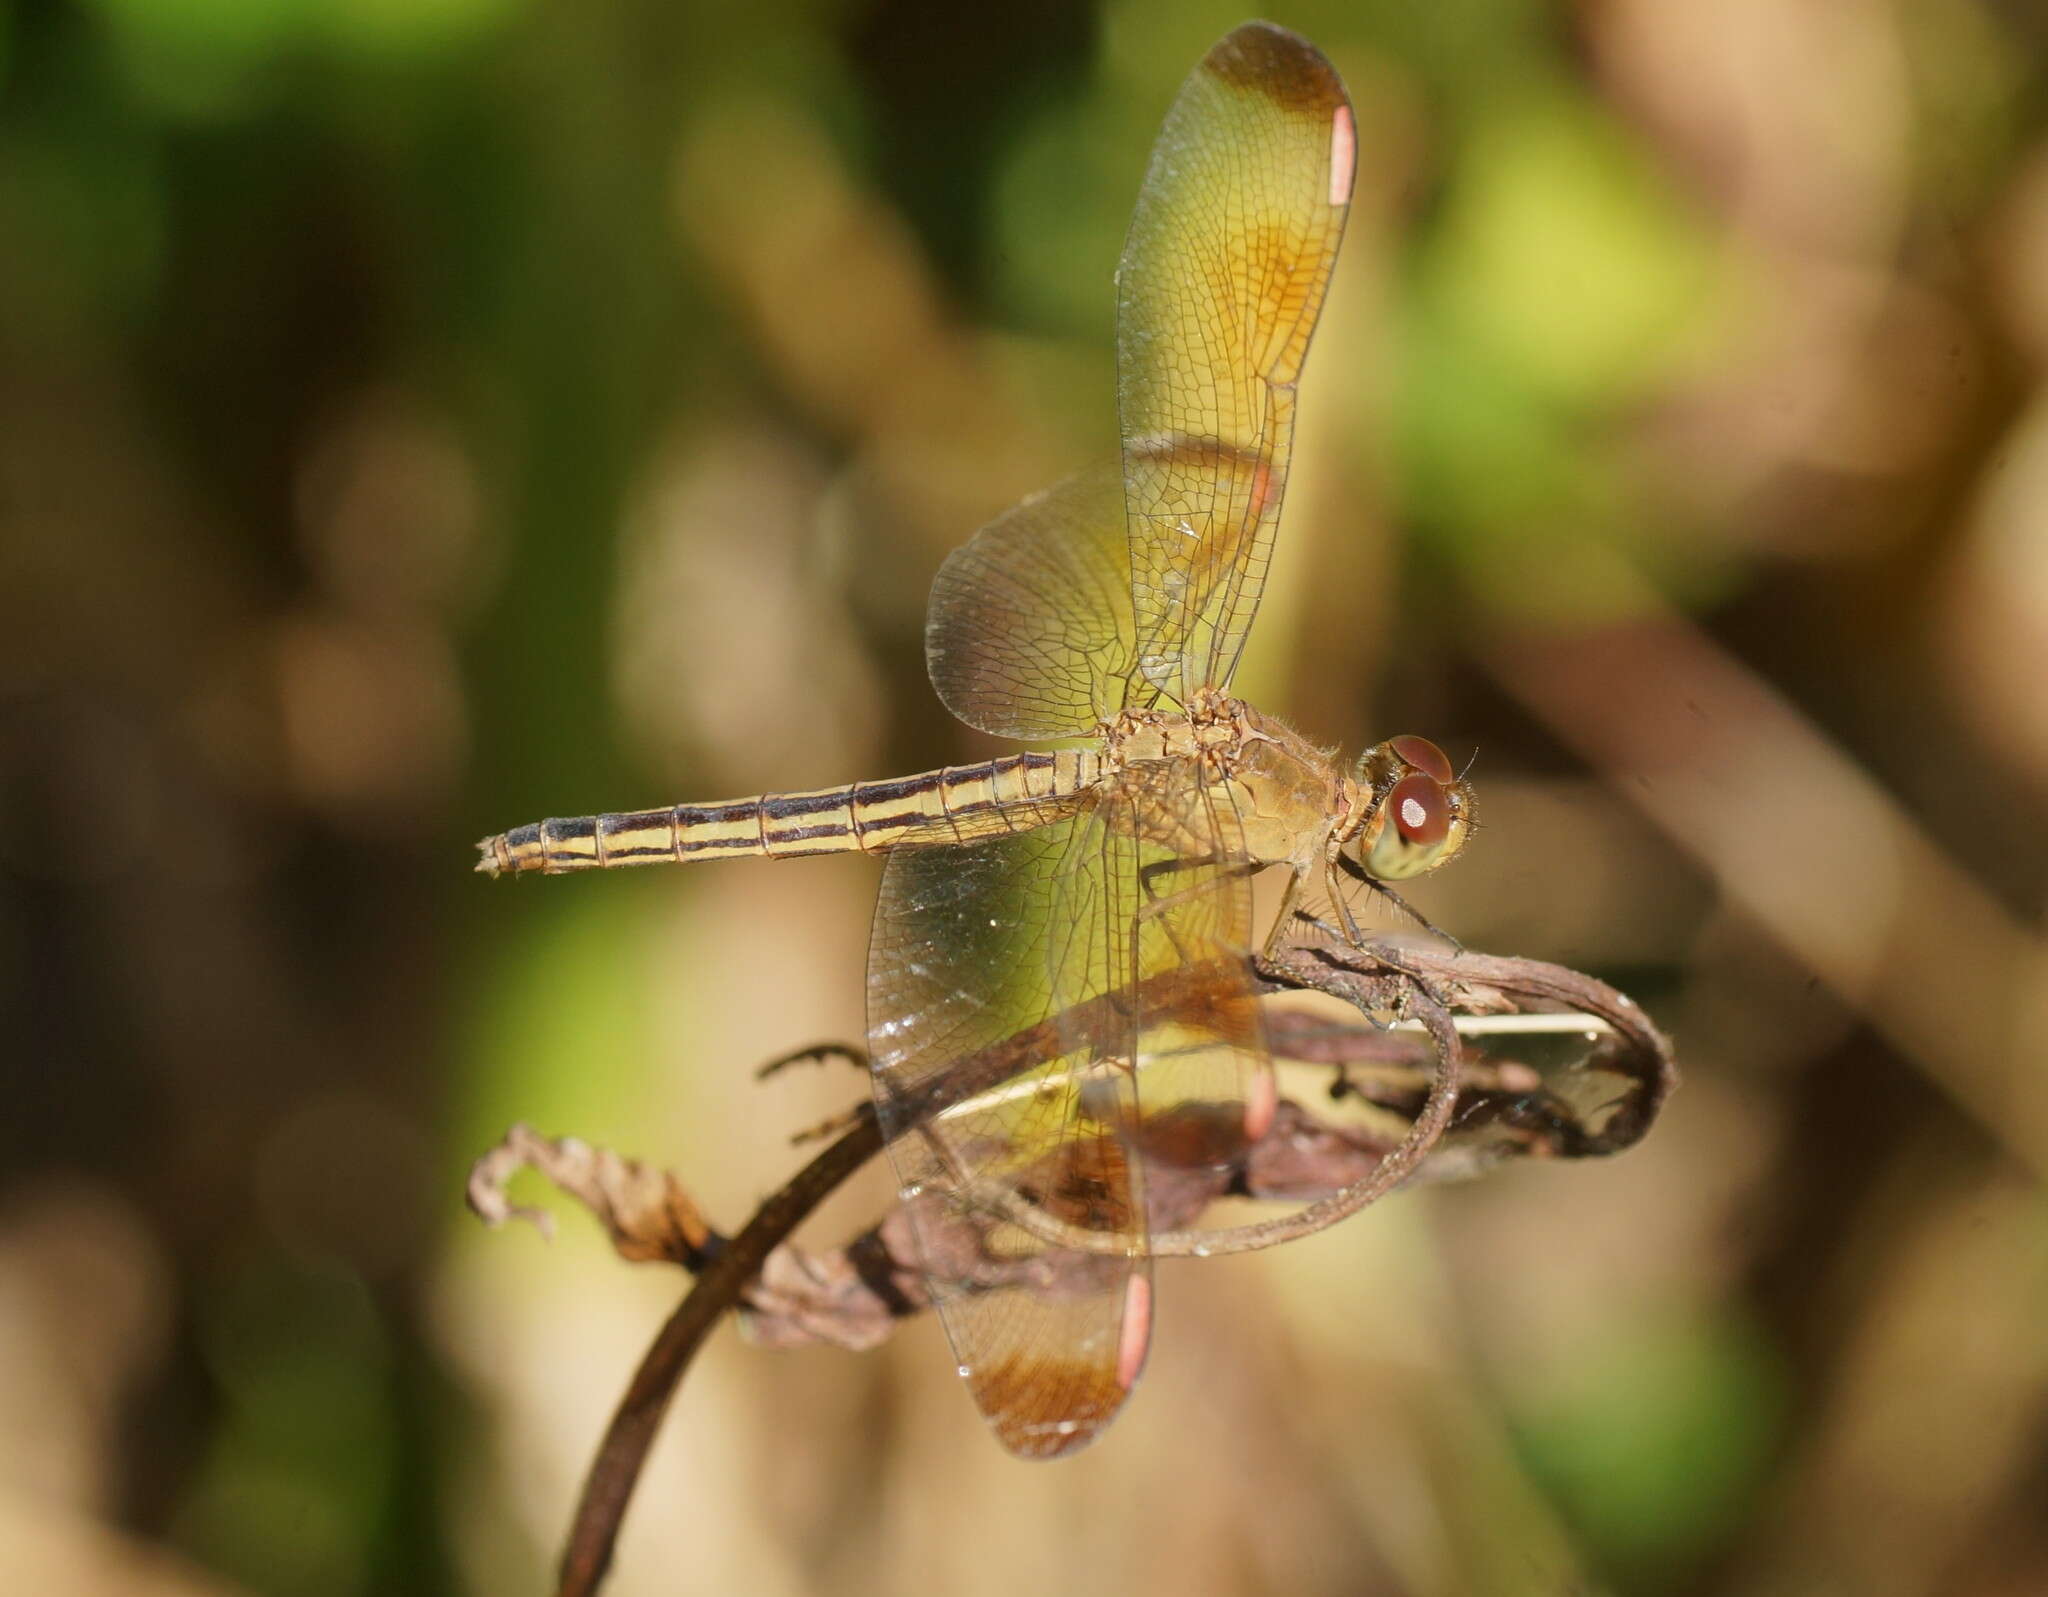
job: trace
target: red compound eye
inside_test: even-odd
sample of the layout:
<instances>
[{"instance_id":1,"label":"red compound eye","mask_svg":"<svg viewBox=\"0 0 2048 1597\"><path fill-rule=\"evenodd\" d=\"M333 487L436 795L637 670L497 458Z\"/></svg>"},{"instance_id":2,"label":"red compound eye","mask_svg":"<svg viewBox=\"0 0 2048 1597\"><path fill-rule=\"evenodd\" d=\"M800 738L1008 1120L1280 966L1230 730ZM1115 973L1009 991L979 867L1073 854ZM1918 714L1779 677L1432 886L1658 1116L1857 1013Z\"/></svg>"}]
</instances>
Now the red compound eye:
<instances>
[{"instance_id":1,"label":"red compound eye","mask_svg":"<svg viewBox=\"0 0 2048 1597\"><path fill-rule=\"evenodd\" d=\"M1403 841L1413 846L1432 847L1442 842L1449 833L1450 805L1442 785L1432 776L1416 772L1401 779L1389 792L1385 801L1386 810Z\"/></svg>"},{"instance_id":2,"label":"red compound eye","mask_svg":"<svg viewBox=\"0 0 2048 1597\"><path fill-rule=\"evenodd\" d=\"M1441 749L1428 739L1413 735L1403 735L1391 739L1388 745L1395 754L1410 766L1434 779L1437 783L1447 785L1454 781L1454 773L1450 761Z\"/></svg>"}]
</instances>

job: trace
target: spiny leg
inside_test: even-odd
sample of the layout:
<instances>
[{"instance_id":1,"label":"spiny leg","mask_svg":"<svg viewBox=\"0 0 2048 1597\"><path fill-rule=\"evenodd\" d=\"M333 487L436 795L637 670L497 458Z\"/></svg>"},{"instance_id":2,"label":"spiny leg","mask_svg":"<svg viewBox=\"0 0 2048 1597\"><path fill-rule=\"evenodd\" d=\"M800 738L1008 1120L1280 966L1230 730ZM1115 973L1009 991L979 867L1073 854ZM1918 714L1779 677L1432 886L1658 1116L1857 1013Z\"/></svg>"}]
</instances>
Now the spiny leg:
<instances>
[{"instance_id":1,"label":"spiny leg","mask_svg":"<svg viewBox=\"0 0 2048 1597\"><path fill-rule=\"evenodd\" d=\"M1315 926L1322 924L1317 916L1301 903L1305 879L1304 872L1290 868L1289 878L1279 910L1275 916L1260 955L1261 959L1272 960L1286 943L1291 922L1298 917Z\"/></svg>"},{"instance_id":2,"label":"spiny leg","mask_svg":"<svg viewBox=\"0 0 2048 1597\"><path fill-rule=\"evenodd\" d=\"M836 1059L845 1061L864 1074L872 1073L872 1061L867 1051L855 1045L837 1042L826 1042L809 1046L763 1064L755 1072L757 1080L766 1080L790 1067L803 1064L818 1064Z\"/></svg>"},{"instance_id":3,"label":"spiny leg","mask_svg":"<svg viewBox=\"0 0 2048 1597\"><path fill-rule=\"evenodd\" d=\"M795 1065L821 1064L831 1060L843 1060L865 1074L872 1074L872 1061L867 1051L855 1045L837 1042L827 1042L813 1045L775 1059L757 1068L756 1079L764 1081ZM845 1132L857 1122L865 1106L856 1106L791 1134L790 1143L799 1146Z\"/></svg>"},{"instance_id":4,"label":"spiny leg","mask_svg":"<svg viewBox=\"0 0 2048 1597\"><path fill-rule=\"evenodd\" d=\"M1208 868L1219 869L1222 880L1249 878L1262 868L1258 862L1211 854L1157 860L1140 866L1137 877L1146 901L1138 913L1144 918L1158 917L1201 894L1212 890L1217 877L1162 895L1155 886L1161 877ZM1189 951L1175 939L1175 947L1184 959L1189 958ZM1174 936L1169 921L1168 936Z\"/></svg>"},{"instance_id":5,"label":"spiny leg","mask_svg":"<svg viewBox=\"0 0 2048 1597\"><path fill-rule=\"evenodd\" d=\"M1340 927L1305 907L1298 907L1292 912L1295 917L1334 942L1354 947L1358 946L1357 940Z\"/></svg>"},{"instance_id":6,"label":"spiny leg","mask_svg":"<svg viewBox=\"0 0 2048 1597\"><path fill-rule=\"evenodd\" d=\"M1436 925L1414 908L1386 883L1373 876L1349 855L1338 854L1337 865L1344 873L1390 901L1425 931L1446 943L1456 952L1464 952L1463 944L1456 938ZM1341 897L1336 895L1347 925L1352 927L1354 943L1360 936Z\"/></svg>"},{"instance_id":7,"label":"spiny leg","mask_svg":"<svg viewBox=\"0 0 2048 1597\"><path fill-rule=\"evenodd\" d=\"M1306 892L1307 872L1290 867L1290 878L1283 900L1261 952L1261 959L1274 960L1287 942L1291 921L1298 920L1336 942L1354 948L1363 947L1364 934L1356 922L1345 899L1325 878L1325 896L1336 909L1343 923L1341 927L1334 925L1302 902Z\"/></svg>"},{"instance_id":8,"label":"spiny leg","mask_svg":"<svg viewBox=\"0 0 2048 1597\"><path fill-rule=\"evenodd\" d=\"M1363 947L1363 931L1357 921L1347 898L1338 885L1330 876L1326 865L1324 883L1326 895L1336 908L1342 923L1345 937L1353 948Z\"/></svg>"}]
</instances>

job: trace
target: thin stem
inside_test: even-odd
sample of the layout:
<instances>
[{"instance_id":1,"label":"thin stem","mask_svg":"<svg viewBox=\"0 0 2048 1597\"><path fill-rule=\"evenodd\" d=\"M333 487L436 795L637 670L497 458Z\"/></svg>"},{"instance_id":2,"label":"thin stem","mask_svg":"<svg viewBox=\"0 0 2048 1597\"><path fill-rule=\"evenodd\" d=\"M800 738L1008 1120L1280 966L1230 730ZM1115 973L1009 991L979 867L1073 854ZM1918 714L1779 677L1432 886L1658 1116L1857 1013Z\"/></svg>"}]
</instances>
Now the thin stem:
<instances>
[{"instance_id":1,"label":"thin stem","mask_svg":"<svg viewBox=\"0 0 2048 1597\"><path fill-rule=\"evenodd\" d=\"M774 1250L836 1189L879 1151L883 1143L872 1110L864 1110L858 1122L766 1201L702 1272L650 1345L611 1420L588 1473L561 1563L557 1597L591 1597L600 1587L611 1563L619 1529L664 1414L700 1346Z\"/></svg>"}]
</instances>

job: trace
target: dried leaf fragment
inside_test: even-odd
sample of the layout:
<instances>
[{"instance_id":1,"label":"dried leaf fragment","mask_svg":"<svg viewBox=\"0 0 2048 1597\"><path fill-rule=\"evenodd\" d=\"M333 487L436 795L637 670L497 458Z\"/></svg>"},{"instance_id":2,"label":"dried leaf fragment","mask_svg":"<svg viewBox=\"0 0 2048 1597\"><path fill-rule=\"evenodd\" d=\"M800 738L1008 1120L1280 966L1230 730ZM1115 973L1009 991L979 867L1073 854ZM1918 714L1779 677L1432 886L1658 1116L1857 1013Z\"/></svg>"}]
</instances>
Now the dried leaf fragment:
<instances>
[{"instance_id":1,"label":"dried leaf fragment","mask_svg":"<svg viewBox=\"0 0 2048 1597\"><path fill-rule=\"evenodd\" d=\"M696 1272L709 1260L722 1240L682 1185L669 1173L571 1137L551 1140L521 1122L474 1162L467 1186L468 1207L493 1229L513 1218L527 1220L551 1240L555 1222L545 1209L512 1203L505 1188L520 1169L532 1168L593 1214L622 1258L633 1262L668 1261Z\"/></svg>"}]
</instances>

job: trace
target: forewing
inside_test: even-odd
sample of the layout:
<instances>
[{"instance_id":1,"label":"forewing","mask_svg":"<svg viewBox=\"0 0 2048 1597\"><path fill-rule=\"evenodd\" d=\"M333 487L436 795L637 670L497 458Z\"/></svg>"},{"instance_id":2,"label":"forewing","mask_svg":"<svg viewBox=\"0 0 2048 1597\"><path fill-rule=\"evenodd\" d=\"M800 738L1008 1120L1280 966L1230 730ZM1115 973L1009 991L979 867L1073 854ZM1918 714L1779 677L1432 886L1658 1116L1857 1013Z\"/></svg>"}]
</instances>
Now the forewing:
<instances>
[{"instance_id":1,"label":"forewing","mask_svg":"<svg viewBox=\"0 0 2048 1597\"><path fill-rule=\"evenodd\" d=\"M1104 469L1079 475L1018 503L953 552L935 578L927 613L927 667L940 698L961 720L986 732L1021 738L1064 736L1085 731L1122 705L1133 654L1134 629L1130 609L1131 569L1122 480L1115 471Z\"/></svg>"},{"instance_id":2,"label":"forewing","mask_svg":"<svg viewBox=\"0 0 2048 1597\"><path fill-rule=\"evenodd\" d=\"M1260 596L1287 474L1296 382L1321 309L1348 209L1355 155L1354 120L1341 80L1315 47L1284 29L1256 21L1232 31L1197 65L1168 113L1141 191L1118 275L1119 392L1136 632L1132 702L1181 701L1203 687L1227 687Z\"/></svg>"}]
</instances>

